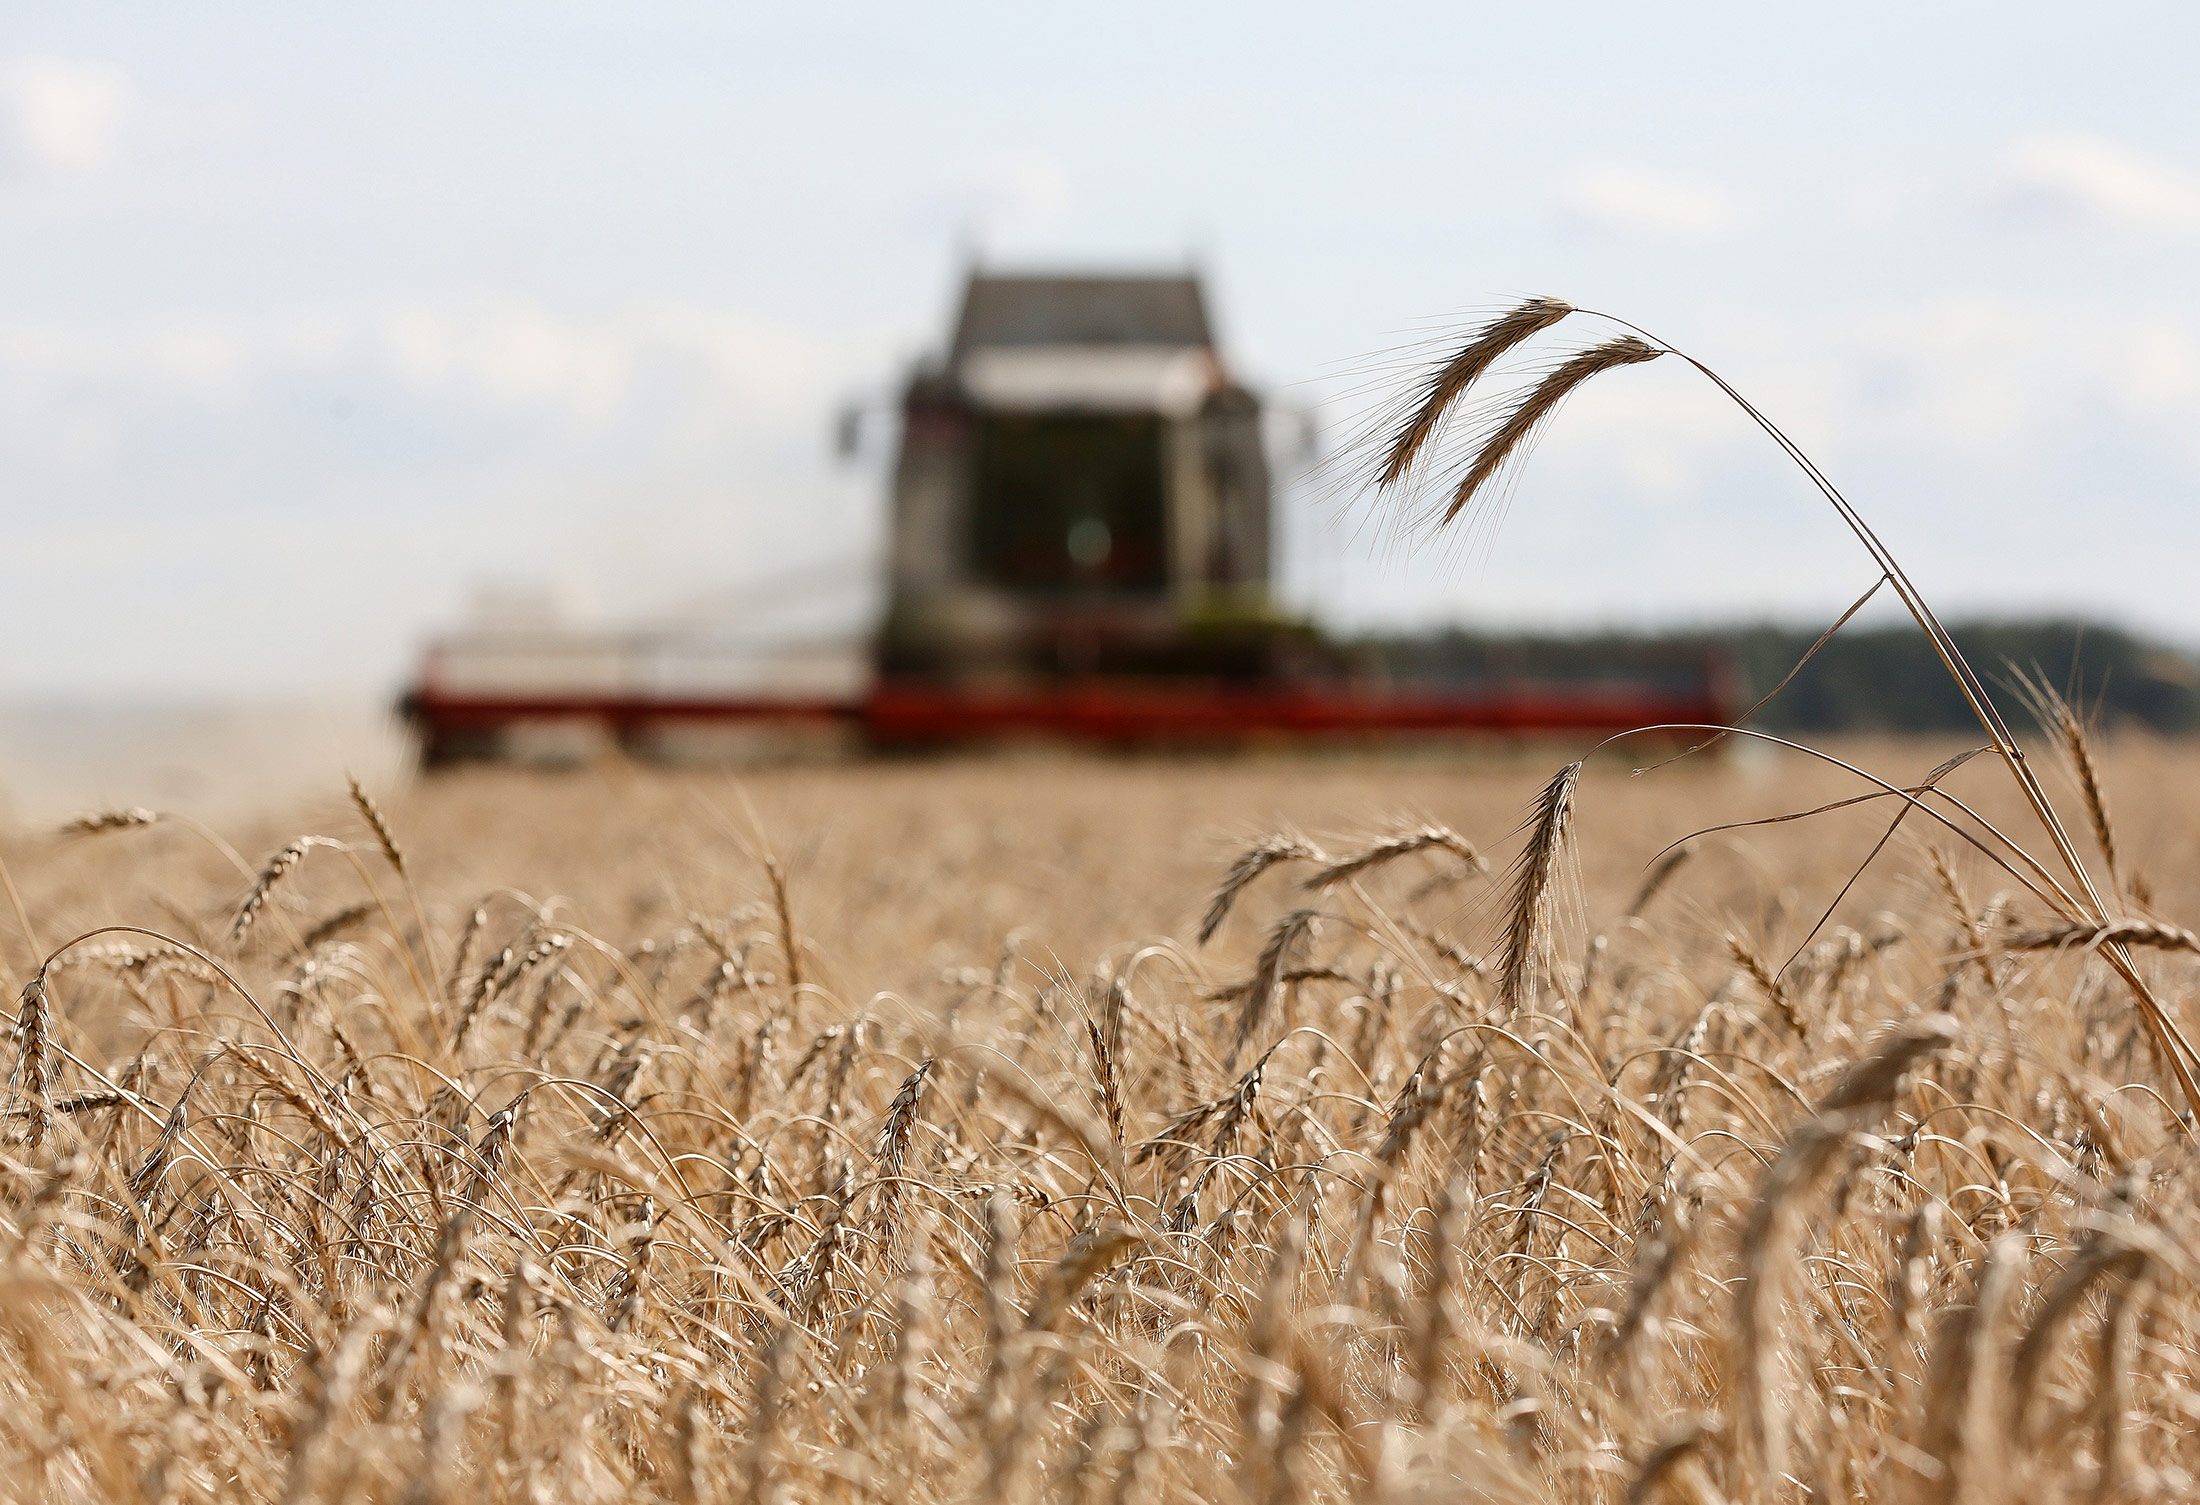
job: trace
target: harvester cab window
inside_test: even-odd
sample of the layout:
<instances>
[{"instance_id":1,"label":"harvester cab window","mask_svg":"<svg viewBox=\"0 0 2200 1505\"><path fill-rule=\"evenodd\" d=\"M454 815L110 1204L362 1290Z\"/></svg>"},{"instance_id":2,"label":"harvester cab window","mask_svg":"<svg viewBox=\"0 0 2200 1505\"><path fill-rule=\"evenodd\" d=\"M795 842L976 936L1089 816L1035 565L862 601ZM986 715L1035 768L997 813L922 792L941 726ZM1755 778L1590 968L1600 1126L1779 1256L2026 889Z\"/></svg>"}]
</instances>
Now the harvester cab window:
<instances>
[{"instance_id":1,"label":"harvester cab window","mask_svg":"<svg viewBox=\"0 0 2200 1505\"><path fill-rule=\"evenodd\" d=\"M1152 415L1047 415L989 415L978 425L972 559L985 579L1005 589L1035 593L1153 593L1167 588L1161 420Z\"/></svg>"}]
</instances>

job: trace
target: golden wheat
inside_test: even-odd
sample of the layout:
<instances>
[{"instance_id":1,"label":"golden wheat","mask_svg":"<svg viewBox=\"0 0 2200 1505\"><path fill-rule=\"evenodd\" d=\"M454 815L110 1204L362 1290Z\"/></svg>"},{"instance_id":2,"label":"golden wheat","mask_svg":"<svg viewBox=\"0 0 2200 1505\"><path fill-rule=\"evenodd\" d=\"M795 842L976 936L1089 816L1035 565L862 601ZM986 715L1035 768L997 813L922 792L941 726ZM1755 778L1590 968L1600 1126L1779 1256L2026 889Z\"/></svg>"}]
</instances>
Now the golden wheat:
<instances>
[{"instance_id":1,"label":"golden wheat","mask_svg":"<svg viewBox=\"0 0 2200 1505\"><path fill-rule=\"evenodd\" d=\"M594 900L480 895L484 846L469 802L563 799L519 780L446 786L409 811L408 874L464 982L423 984L406 959L423 949L345 864L281 875L312 944L251 949L232 968L250 1004L207 965L146 971L99 934L54 957L14 1017L17 1058L0 1192L3 1493L61 1499L879 1500L1130 1500L1995 1498L2179 1492L2200 1468L2184 1419L2199 1400L2193 1168L2185 1128L2146 1079L2146 1040L2109 990L2108 943L2137 947L2174 1007L2191 992L2183 933L2155 921L2075 926L2021 895L2002 924L1950 925L1941 895L1978 878L1922 844L1785 976L1760 959L1809 923L1779 885L1831 879L1818 839L1761 837L1792 869L1777 880L1706 845L1657 875L1665 921L1631 915L1656 836L1737 789L1726 770L1681 771L1671 796L1576 769L1516 818L1533 785L1499 765L1469 776L1480 802L1386 829L1373 782L1354 795L1367 825L1266 847L1310 874L1321 910L1293 907L1294 884L1208 964L1197 959L1199 844L1179 845L1170 936L1128 930L1078 982L1064 959L948 968L882 942L876 886L918 860L944 920L996 879L942 834L836 848L838 868L657 855L594 877ZM97 932L97 906L162 896L219 922L228 879L211 852L143 857L57 843L22 862L41 929ZM1164 790L1219 797L1230 774L1095 766L1080 773L1123 827L1182 830ZM1049 928L1158 887L1112 866L1137 855L1094 842ZM1587 848L1580 904L1555 904L1580 812L1631 800L1630 862ZM1515 828L1514 884L1462 901L1406 867L1499 847ZM938 809L957 772L883 769L867 820ZM1079 819L1066 774L974 772L971 799L1052 777L1045 821ZM1455 776L1397 766L1379 777L1436 802ZM752 946L810 963L801 984L744 962ZM1251 776L1305 794L1337 774L1282 768ZM125 939L132 956L197 957L181 940ZM843 992L853 956L895 992ZM530 883L559 855L508 848ZM2186 839L2154 816L2136 854Z\"/></svg>"}]
</instances>

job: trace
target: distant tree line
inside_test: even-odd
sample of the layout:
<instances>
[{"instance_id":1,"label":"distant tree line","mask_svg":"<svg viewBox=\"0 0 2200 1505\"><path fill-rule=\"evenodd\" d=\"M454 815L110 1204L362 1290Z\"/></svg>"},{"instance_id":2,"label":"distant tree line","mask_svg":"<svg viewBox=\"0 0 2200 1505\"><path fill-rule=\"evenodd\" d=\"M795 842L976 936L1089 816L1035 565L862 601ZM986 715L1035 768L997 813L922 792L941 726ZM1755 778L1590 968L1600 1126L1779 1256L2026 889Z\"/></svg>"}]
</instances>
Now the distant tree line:
<instances>
[{"instance_id":1,"label":"distant tree line","mask_svg":"<svg viewBox=\"0 0 2200 1505\"><path fill-rule=\"evenodd\" d=\"M1820 630L1760 625L1693 634L1492 635L1461 631L1361 639L1352 646L1363 670L1401 683L1456 684L1496 680L1627 681L1681 690L1699 685L1708 661L1722 662L1731 677L1739 710L1766 694L1808 653ZM2013 669L2043 679L2112 726L2135 723L2169 735L2200 730L2200 659L2119 629L2073 620L1972 621L1950 629L1969 662L1987 679L2011 722L2022 724L2022 703L2010 687ZM1831 639L1757 715L1753 724L1778 732L1886 731L1953 731L1975 723L1924 634L1913 627L1851 627Z\"/></svg>"}]
</instances>

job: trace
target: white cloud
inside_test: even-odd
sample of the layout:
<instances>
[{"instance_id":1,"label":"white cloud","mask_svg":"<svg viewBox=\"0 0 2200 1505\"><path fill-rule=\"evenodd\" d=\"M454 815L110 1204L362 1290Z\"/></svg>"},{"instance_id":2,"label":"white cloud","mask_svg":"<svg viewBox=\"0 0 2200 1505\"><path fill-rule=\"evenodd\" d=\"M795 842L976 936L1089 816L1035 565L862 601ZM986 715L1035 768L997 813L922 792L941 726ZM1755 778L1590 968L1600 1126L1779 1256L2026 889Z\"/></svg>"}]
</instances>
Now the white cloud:
<instances>
[{"instance_id":1,"label":"white cloud","mask_svg":"<svg viewBox=\"0 0 2200 1505\"><path fill-rule=\"evenodd\" d=\"M2178 166L2146 157L2101 138L2072 134L2035 135L2016 144L2004 163L1995 200L2006 210L2066 222L2184 234L2200 233L2200 177Z\"/></svg>"},{"instance_id":2,"label":"white cloud","mask_svg":"<svg viewBox=\"0 0 2200 1505\"><path fill-rule=\"evenodd\" d=\"M33 57L0 66L0 169L59 176L90 175L112 166L133 108L133 91L126 76L108 67L49 57Z\"/></svg>"},{"instance_id":3,"label":"white cloud","mask_svg":"<svg viewBox=\"0 0 2200 1505\"><path fill-rule=\"evenodd\" d=\"M0 329L0 389L19 410L103 393L121 399L231 407L270 400L268 395L306 381L354 388L362 399L425 403L458 425L486 415L574 424L599 435L624 427L663 433L668 419L821 424L838 367L852 358L787 328L737 312L673 306L637 307L582 318L516 299L485 304L429 303L253 320L183 318L104 337L23 324Z\"/></svg>"},{"instance_id":4,"label":"white cloud","mask_svg":"<svg viewBox=\"0 0 2200 1505\"><path fill-rule=\"evenodd\" d=\"M1632 166L1608 164L1587 168L1574 176L1561 198L1561 211L1575 224L1600 233L1623 237L1674 240L1709 240L1727 235L1740 227L1743 217L1737 204L1713 184Z\"/></svg>"}]
</instances>

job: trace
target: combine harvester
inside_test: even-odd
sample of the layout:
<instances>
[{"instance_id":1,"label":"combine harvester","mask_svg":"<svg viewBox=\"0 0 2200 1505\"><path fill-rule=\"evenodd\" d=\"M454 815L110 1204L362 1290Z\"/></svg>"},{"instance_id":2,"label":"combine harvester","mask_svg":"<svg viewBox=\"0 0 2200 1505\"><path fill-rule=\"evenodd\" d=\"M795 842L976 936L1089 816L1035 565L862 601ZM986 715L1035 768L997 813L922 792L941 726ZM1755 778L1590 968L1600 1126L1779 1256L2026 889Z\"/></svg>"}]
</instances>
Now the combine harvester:
<instances>
[{"instance_id":1,"label":"combine harvester","mask_svg":"<svg viewBox=\"0 0 2200 1505\"><path fill-rule=\"evenodd\" d=\"M612 743L638 755L692 762L809 735L891 749L1024 736L1150 747L1412 734L1600 735L1642 724L1722 722L1731 709L1720 661L1708 654L1646 662L1592 679L1402 682L1368 658L1283 615L1271 604L1271 487L1258 398L1232 378L1214 343L1199 281L1190 277L1042 277L975 274L970 278L947 356L914 372L902 395L886 614L868 649L753 644L697 628L590 635L509 624L472 629L435 642L404 705L429 766L473 759L573 759Z\"/></svg>"}]
</instances>

